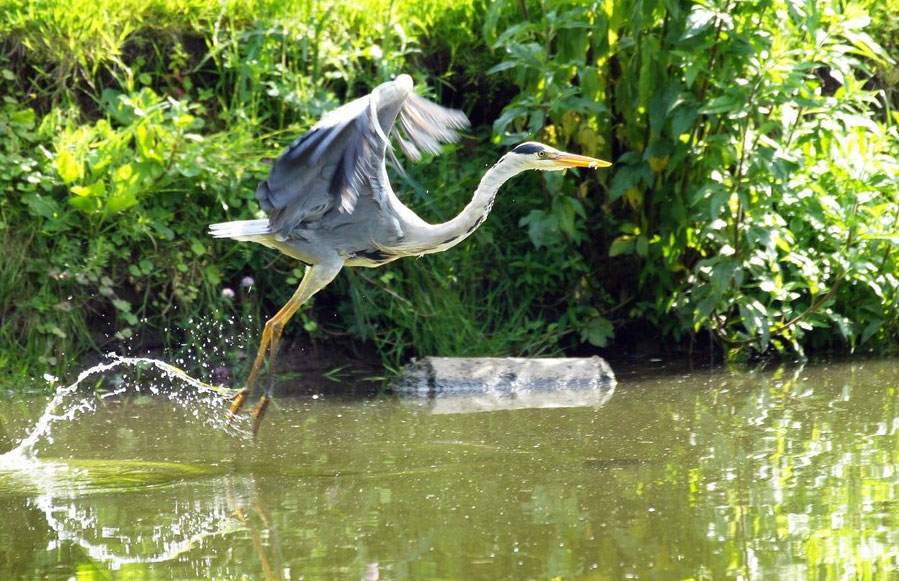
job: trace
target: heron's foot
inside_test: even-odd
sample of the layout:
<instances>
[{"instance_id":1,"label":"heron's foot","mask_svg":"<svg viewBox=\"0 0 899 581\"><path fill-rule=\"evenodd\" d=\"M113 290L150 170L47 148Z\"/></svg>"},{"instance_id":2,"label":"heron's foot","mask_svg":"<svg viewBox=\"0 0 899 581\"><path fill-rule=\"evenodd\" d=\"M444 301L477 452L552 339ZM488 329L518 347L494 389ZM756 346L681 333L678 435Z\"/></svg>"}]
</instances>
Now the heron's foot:
<instances>
[{"instance_id":1,"label":"heron's foot","mask_svg":"<svg viewBox=\"0 0 899 581\"><path fill-rule=\"evenodd\" d=\"M254 419L253 426L253 433L256 437L260 427L265 413L271 398L264 394L260 399L258 404L252 414Z\"/></svg>"},{"instance_id":2,"label":"heron's foot","mask_svg":"<svg viewBox=\"0 0 899 581\"><path fill-rule=\"evenodd\" d=\"M229 415L226 424L230 424L230 423L240 410L250 393L250 388L244 388L233 397L229 410Z\"/></svg>"},{"instance_id":3,"label":"heron's foot","mask_svg":"<svg viewBox=\"0 0 899 581\"><path fill-rule=\"evenodd\" d=\"M246 511L242 508L239 507L234 510L234 517L244 525L247 526L249 525L247 514Z\"/></svg>"}]
</instances>

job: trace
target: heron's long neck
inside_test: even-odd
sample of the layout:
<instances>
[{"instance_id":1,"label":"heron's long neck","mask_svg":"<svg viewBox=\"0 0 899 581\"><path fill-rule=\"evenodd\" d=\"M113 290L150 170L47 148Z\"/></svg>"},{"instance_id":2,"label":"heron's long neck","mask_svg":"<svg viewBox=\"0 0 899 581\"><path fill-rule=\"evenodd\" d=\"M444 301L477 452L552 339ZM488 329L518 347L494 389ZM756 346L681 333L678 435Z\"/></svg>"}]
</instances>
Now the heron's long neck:
<instances>
[{"instance_id":1,"label":"heron's long neck","mask_svg":"<svg viewBox=\"0 0 899 581\"><path fill-rule=\"evenodd\" d=\"M457 244L473 233L486 218L492 208L498 190L508 179L527 169L518 165L508 163L504 157L489 170L483 176L470 202L455 218L443 223L428 226L422 234L423 246L427 247L423 253L439 252Z\"/></svg>"}]
</instances>

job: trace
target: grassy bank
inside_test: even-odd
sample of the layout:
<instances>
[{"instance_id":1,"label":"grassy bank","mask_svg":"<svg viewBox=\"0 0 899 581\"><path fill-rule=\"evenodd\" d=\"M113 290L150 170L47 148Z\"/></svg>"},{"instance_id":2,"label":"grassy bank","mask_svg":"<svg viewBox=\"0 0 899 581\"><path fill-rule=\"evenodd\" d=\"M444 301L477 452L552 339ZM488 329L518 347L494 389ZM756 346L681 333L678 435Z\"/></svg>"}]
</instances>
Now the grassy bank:
<instances>
[{"instance_id":1,"label":"grassy bank","mask_svg":"<svg viewBox=\"0 0 899 581\"><path fill-rule=\"evenodd\" d=\"M887 47L895 47L896 21L883 12L868 20L868 3L713 2L708 4L551 2L269 1L0 0L0 182L6 194L0 201L0 366L20 377L65 372L88 351L156 349L201 355L204 363L240 368L241 348L291 293L303 267L262 247L208 239L206 224L256 215L253 191L276 154L324 112L401 72L410 72L433 99L468 112L475 125L469 137L444 155L410 167L393 184L427 220L447 219L466 203L484 169L516 141L532 138L617 162L609 173L522 176L502 191L490 220L468 242L448 253L345 273L298 315L288 334L352 350L374 348L390 366L416 354L473 355L712 350L717 357L861 350L894 351L899 343L897 232L899 179L895 76Z\"/></svg>"}]
</instances>

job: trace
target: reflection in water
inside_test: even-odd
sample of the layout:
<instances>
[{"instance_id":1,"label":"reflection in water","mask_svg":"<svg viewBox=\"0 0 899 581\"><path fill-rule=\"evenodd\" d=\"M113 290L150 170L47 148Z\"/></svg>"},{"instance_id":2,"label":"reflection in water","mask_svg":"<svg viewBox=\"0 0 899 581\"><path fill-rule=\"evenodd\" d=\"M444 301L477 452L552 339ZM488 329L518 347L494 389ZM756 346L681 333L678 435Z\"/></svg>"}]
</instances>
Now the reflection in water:
<instances>
[{"instance_id":1,"label":"reflection in water","mask_svg":"<svg viewBox=\"0 0 899 581\"><path fill-rule=\"evenodd\" d=\"M429 397L405 397L401 400L405 405L416 407L431 414L461 414L533 409L572 408L588 407L598 409L607 403L614 393L614 385L585 389L562 389L550 392L521 391L508 393L499 393L491 392L433 396Z\"/></svg>"},{"instance_id":2,"label":"reflection in water","mask_svg":"<svg viewBox=\"0 0 899 581\"><path fill-rule=\"evenodd\" d=\"M231 485L232 479L228 478L227 494L233 515L241 522L250 534L257 555L267 581L281 580L282 562L277 530L273 525L272 520L263 502L254 490L254 509L253 513L244 508L238 498L234 493ZM269 539L270 548L267 548L263 540L263 534ZM259 519L263 527L259 527L255 524L254 513Z\"/></svg>"},{"instance_id":3,"label":"reflection in water","mask_svg":"<svg viewBox=\"0 0 899 581\"><path fill-rule=\"evenodd\" d=\"M38 443L44 439L51 447L57 434L87 412L97 412L104 400L112 401L129 391L146 392L174 403L186 415L224 433L226 428L233 435L247 436L249 432L238 421L226 427L222 408L230 394L228 390L206 384L190 377L177 367L155 359L114 356L110 362L97 365L81 373L73 384L58 389L28 433L16 447L0 456L0 492L28 492L27 505L43 514L52 537L46 550L53 551L67 544L76 546L91 559L116 570L128 565L168 562L191 550L206 536L227 534L243 528L234 517L236 506L227 511L220 497L205 495L187 511L177 509L178 499L172 498L169 503L153 504L154 509L174 503L173 509L158 519L132 514L135 506L124 492L148 494L148 488L162 486L162 496L169 496L172 482L214 474L216 470L186 464L120 460L42 460L35 456ZM94 501L99 495L113 495L116 515L130 515L120 526L107 518L108 501L100 509ZM86 393L81 384L99 377L109 378L115 389L104 393ZM232 478L228 478L229 501L236 501ZM155 376L147 370L162 372ZM134 552L135 542L141 547Z\"/></svg>"},{"instance_id":4,"label":"reflection in water","mask_svg":"<svg viewBox=\"0 0 899 581\"><path fill-rule=\"evenodd\" d=\"M830 377L826 369L809 372L782 370L763 380L764 389L752 390L732 408L723 422L698 421L689 436L699 443L705 443L704 452L686 478L696 483L690 501L705 511L709 525L706 533L727 549L735 558L735 571L754 578L773 570L787 577L870 578L873 573L894 570L897 565L899 530L895 525L899 510L895 455L899 425L895 389L889 375L869 377L861 369L881 370L872 363ZM711 405L696 405L693 416L718 415ZM729 438L720 438L721 429L733 431Z\"/></svg>"},{"instance_id":5,"label":"reflection in water","mask_svg":"<svg viewBox=\"0 0 899 581\"><path fill-rule=\"evenodd\" d=\"M216 496L206 496L193 502L188 511L178 506L184 501L171 498L171 490L165 490L158 494L141 492L155 498L158 502L152 511L135 510L130 499L126 495L113 499L105 498L103 503L98 505L94 498L79 496L57 496L42 493L31 500L31 504L43 513L55 537L46 550L52 551L67 543L75 545L92 561L106 566L114 571L133 564L165 563L179 558L202 544L206 537L225 537L244 528L235 516L235 509ZM140 508L148 508L148 503L142 502ZM222 485L224 481L218 480L216 485ZM110 511L117 513L110 519Z\"/></svg>"},{"instance_id":6,"label":"reflection in water","mask_svg":"<svg viewBox=\"0 0 899 581\"><path fill-rule=\"evenodd\" d=\"M271 567L268 552L260 540L263 535L275 543L274 562L278 564L277 536L251 475L212 476L217 470L173 463L46 461L33 459L14 463L4 462L0 468L20 486L26 483L29 495L25 502L28 508L40 512L45 519L49 540L46 550L51 552L75 547L88 560L111 571L140 568L190 558L196 567L200 564L210 567L216 559L194 554L199 549L236 537L241 543L245 534L250 534L266 575L266 579L281 579L280 567ZM116 471L119 477L119 489L98 476ZM254 520L260 517L265 528L260 531ZM126 472L129 480L121 480Z\"/></svg>"},{"instance_id":7,"label":"reflection in water","mask_svg":"<svg viewBox=\"0 0 899 581\"><path fill-rule=\"evenodd\" d=\"M866 362L770 372L678 374L650 380L625 379L602 408L513 409L478 413L435 414L391 400L280 399L257 443L227 435L210 425L173 414L172 405L161 398L109 398L91 414L57 424L41 455L68 459L42 463L30 477L0 467L0 511L18 516L0 526L0 578L106 578L112 570L119 576L182 578L496 579L501 578L886 579L899 567L899 476L896 472L899 429L895 381L897 362ZM8 424L17 407L0 404L0 421Z\"/></svg>"}]
</instances>

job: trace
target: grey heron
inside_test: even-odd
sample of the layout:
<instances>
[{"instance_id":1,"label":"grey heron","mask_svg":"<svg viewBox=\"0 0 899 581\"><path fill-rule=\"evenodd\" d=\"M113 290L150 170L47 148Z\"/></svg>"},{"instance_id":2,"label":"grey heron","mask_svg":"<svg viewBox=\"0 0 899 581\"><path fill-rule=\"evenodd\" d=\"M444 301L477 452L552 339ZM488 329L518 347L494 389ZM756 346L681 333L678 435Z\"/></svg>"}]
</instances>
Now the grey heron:
<instances>
[{"instance_id":1,"label":"grey heron","mask_svg":"<svg viewBox=\"0 0 899 581\"><path fill-rule=\"evenodd\" d=\"M504 182L526 170L560 170L571 167L596 168L610 166L610 162L560 151L538 142L525 142L513 148L485 173L472 198L459 215L441 224L429 224L404 205L391 188L386 167L386 157L393 154L391 136L410 160L419 160L423 151L438 154L443 144L458 141L459 131L470 124L463 112L447 109L413 93L412 77L404 74L376 87L371 93L325 114L311 130L291 144L274 164L266 180L260 182L255 195L268 218L225 222L209 226L213 237L256 242L275 249L308 265L303 278L292 297L264 326L261 341L246 384L230 404L230 418L237 414L255 385L265 357L269 353L269 383L253 413L253 432L257 432L273 392L273 368L282 331L286 323L308 299L331 282L344 266L377 267L403 257L441 252L460 243L478 228L492 208L497 191Z\"/></svg>"}]
</instances>

